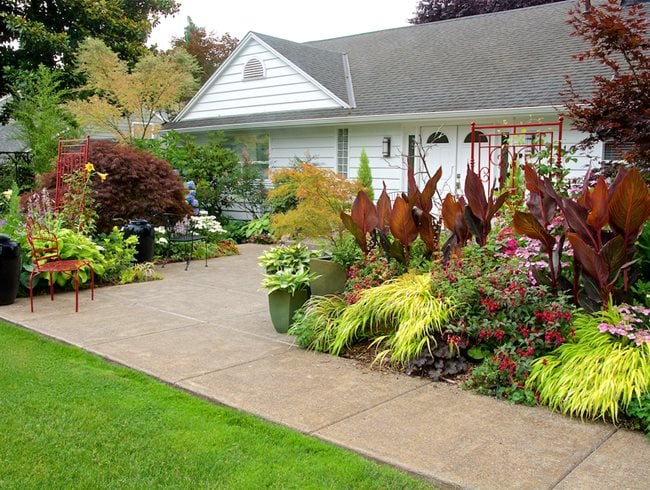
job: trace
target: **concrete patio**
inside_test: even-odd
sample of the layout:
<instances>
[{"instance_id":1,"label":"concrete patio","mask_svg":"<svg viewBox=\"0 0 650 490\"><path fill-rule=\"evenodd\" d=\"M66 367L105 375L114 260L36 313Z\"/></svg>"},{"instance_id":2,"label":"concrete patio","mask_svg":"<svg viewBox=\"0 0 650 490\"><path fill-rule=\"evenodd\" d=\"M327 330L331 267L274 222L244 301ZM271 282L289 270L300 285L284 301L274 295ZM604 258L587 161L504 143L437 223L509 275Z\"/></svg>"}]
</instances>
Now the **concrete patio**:
<instances>
[{"instance_id":1,"label":"concrete patio","mask_svg":"<svg viewBox=\"0 0 650 490\"><path fill-rule=\"evenodd\" d=\"M650 489L650 441L642 434L619 429L611 425L569 419L541 407L527 408L466 392L453 385L373 370L350 360L304 351L294 346L292 337L275 333L268 314L266 293L259 286L263 274L255 261L265 247L244 244L241 255L210 260L207 269L201 261L194 261L186 273L183 264L170 264L161 270L165 280L97 289L92 303L88 291L80 292L79 313L74 314L74 294L56 294L54 303L46 295L35 298L35 313L30 313L28 297L19 299L12 305L0 307L0 318L147 373L170 384L209 399L351 449L366 456L417 474L445 488L521 488Z\"/></svg>"}]
</instances>

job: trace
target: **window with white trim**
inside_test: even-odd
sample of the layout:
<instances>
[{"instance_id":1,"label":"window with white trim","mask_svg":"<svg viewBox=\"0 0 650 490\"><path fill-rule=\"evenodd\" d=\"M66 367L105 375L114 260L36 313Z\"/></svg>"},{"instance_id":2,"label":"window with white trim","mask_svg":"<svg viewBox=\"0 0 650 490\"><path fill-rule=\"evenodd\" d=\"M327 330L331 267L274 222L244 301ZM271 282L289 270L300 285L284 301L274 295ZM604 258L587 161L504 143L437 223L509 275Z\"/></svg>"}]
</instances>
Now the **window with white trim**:
<instances>
[{"instance_id":1,"label":"window with white trim","mask_svg":"<svg viewBox=\"0 0 650 490\"><path fill-rule=\"evenodd\" d=\"M347 127L342 129L338 129L337 134L337 172L341 177L348 178L348 156L349 152L348 135L348 131Z\"/></svg>"},{"instance_id":2,"label":"window with white trim","mask_svg":"<svg viewBox=\"0 0 650 490\"><path fill-rule=\"evenodd\" d=\"M250 58L246 63L243 69L243 79L246 80L257 79L264 78L265 74L265 70L262 61L256 58Z\"/></svg>"},{"instance_id":3,"label":"window with white trim","mask_svg":"<svg viewBox=\"0 0 650 490\"><path fill-rule=\"evenodd\" d=\"M620 161L624 160L624 155L632 150L633 146L631 143L624 142L606 141L603 145L603 160L608 161Z\"/></svg>"}]
</instances>

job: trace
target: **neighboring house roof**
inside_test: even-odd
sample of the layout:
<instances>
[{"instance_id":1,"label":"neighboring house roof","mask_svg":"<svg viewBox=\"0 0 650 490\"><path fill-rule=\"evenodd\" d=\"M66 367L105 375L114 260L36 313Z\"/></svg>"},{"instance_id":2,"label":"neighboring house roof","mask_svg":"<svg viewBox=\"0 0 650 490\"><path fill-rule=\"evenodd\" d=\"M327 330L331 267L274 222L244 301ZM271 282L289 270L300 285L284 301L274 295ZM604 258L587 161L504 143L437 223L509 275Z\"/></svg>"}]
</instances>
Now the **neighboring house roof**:
<instances>
[{"instance_id":1,"label":"neighboring house roof","mask_svg":"<svg viewBox=\"0 0 650 490\"><path fill-rule=\"evenodd\" d=\"M164 129L174 129L245 125L255 123L319 120L334 118L360 118L406 114L420 115L450 112L562 106L561 92L567 88L564 76L570 74L578 93L591 92L593 75L605 72L602 66L592 61L577 62L572 56L586 49L583 40L571 35L571 29L567 22L569 8L576 5L575 0L526 8L417 25L301 44L260 34L255 34L273 49L349 104L351 108L266 113L188 120L183 121L183 114ZM346 95L345 62L344 53L348 59L353 96ZM206 83L219 83L217 78Z\"/></svg>"},{"instance_id":2,"label":"neighboring house roof","mask_svg":"<svg viewBox=\"0 0 650 490\"><path fill-rule=\"evenodd\" d=\"M0 153L5 152L19 152L26 151L25 146L19 138L19 131L11 122L6 125L0 125Z\"/></svg>"},{"instance_id":3,"label":"neighboring house roof","mask_svg":"<svg viewBox=\"0 0 650 490\"><path fill-rule=\"evenodd\" d=\"M19 140L19 131L15 126L14 120L11 120L5 125L0 124L0 152L20 152L25 151L25 145ZM9 99L9 94L4 96L0 97L0 112Z\"/></svg>"}]
</instances>

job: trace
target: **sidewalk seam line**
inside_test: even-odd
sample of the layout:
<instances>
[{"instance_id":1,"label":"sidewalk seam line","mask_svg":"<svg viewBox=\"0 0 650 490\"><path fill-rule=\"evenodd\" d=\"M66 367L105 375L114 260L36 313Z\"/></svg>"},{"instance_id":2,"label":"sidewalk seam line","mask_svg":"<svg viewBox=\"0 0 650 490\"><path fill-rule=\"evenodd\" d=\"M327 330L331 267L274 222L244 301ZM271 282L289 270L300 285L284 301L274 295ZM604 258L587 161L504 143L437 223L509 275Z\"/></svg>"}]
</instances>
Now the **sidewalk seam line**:
<instances>
[{"instance_id":1,"label":"sidewalk seam line","mask_svg":"<svg viewBox=\"0 0 650 490\"><path fill-rule=\"evenodd\" d=\"M398 394L390 398L377 403L373 405L358 411L352 414L347 415L341 418L306 433L310 435L314 435L318 432L322 430L330 427L340 423L351 418L388 403L399 398L403 396L411 393L422 388L433 385L433 380L426 383Z\"/></svg>"},{"instance_id":2,"label":"sidewalk seam line","mask_svg":"<svg viewBox=\"0 0 650 490\"><path fill-rule=\"evenodd\" d=\"M198 374L176 380L171 382L174 384L187 381L205 376L211 374L220 372L225 371L229 369L239 367L243 365L260 361L274 356L277 353L269 353L269 354L253 359L245 361L235 364L211 370Z\"/></svg>"},{"instance_id":3,"label":"sidewalk seam line","mask_svg":"<svg viewBox=\"0 0 650 490\"><path fill-rule=\"evenodd\" d=\"M197 320L197 322L175 327L165 329L156 331L142 333L140 334L106 340L91 343L83 344L90 347L95 346L99 346L111 343L134 339L153 335L161 333L165 333L197 326L203 325L205 323Z\"/></svg>"},{"instance_id":4,"label":"sidewalk seam line","mask_svg":"<svg viewBox=\"0 0 650 490\"><path fill-rule=\"evenodd\" d=\"M615 434L620 430L616 427L612 432L608 434L605 438L594 446L585 457L578 461L567 470L550 488L555 489L577 469L581 465L593 454L599 449Z\"/></svg>"}]
</instances>

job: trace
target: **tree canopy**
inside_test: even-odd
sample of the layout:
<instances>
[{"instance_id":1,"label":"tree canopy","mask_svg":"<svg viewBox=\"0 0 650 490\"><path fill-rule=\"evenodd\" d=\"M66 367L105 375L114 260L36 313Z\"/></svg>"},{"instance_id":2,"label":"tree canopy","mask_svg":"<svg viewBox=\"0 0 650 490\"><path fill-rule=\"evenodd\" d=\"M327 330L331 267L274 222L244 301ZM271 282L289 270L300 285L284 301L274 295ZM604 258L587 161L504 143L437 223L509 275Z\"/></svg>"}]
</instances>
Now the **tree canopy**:
<instances>
[{"instance_id":1,"label":"tree canopy","mask_svg":"<svg viewBox=\"0 0 650 490\"><path fill-rule=\"evenodd\" d=\"M63 105L65 101L70 95L69 91L60 89L59 73L40 65L37 69L31 72L21 72L12 86L12 92L19 94L10 100L8 104L19 129L18 137L30 149L35 173L44 173L52 169L58 153L58 138L74 138L79 136L74 119Z\"/></svg>"},{"instance_id":2,"label":"tree canopy","mask_svg":"<svg viewBox=\"0 0 650 490\"><path fill-rule=\"evenodd\" d=\"M158 24L161 17L175 13L179 7L176 0L141 0L135 1L113 0L98 1L76 0L63 1L41 0L17 0L13 1L0 1L0 60L5 72L0 72L0 96L7 93L10 80L16 76L16 72L29 71L41 64L49 68L59 68L65 73L62 82L65 87L75 85L74 72L74 53L82 41L90 36L99 38L112 48L121 58L132 64L147 51L145 43L153 27Z\"/></svg>"},{"instance_id":3,"label":"tree canopy","mask_svg":"<svg viewBox=\"0 0 650 490\"><path fill-rule=\"evenodd\" d=\"M412 24L420 24L487 13L509 10L556 2L564 0L420 0L416 5L416 10L414 17L408 21Z\"/></svg>"},{"instance_id":4,"label":"tree canopy","mask_svg":"<svg viewBox=\"0 0 650 490\"><path fill-rule=\"evenodd\" d=\"M593 6L588 10L576 7L571 10L569 22L576 36L583 38L588 44L587 50L577 56L578 60L593 59L608 67L611 71L608 75L594 77L595 90L590 94L578 94L571 82L571 77L566 77L569 87L565 104L576 128L590 135L582 143L588 146L598 141L609 141L632 144L631 151L623 156L630 162L637 164L640 170L650 177L650 50L649 23L644 6L640 4L622 8L617 0L609 0L597 7Z\"/></svg>"},{"instance_id":5,"label":"tree canopy","mask_svg":"<svg viewBox=\"0 0 650 490\"><path fill-rule=\"evenodd\" d=\"M84 88L93 94L88 99L69 102L69 106L82 126L110 131L120 140L130 141L138 138L142 139L150 136L152 123L157 116L164 120L178 111L182 102L190 98L196 87L195 75L198 70L196 60L182 49L178 48L169 52L160 54L148 53L139 60L132 69L99 39L87 38L80 46L78 57L79 67L88 80Z\"/></svg>"},{"instance_id":6,"label":"tree canopy","mask_svg":"<svg viewBox=\"0 0 650 490\"><path fill-rule=\"evenodd\" d=\"M188 23L182 38L174 38L172 41L173 46L183 48L189 53L196 58L202 70L201 79L201 83L205 82L225 60L236 47L240 41L226 32L222 37L218 37L212 32L208 33L205 28L198 27L188 16Z\"/></svg>"}]
</instances>

